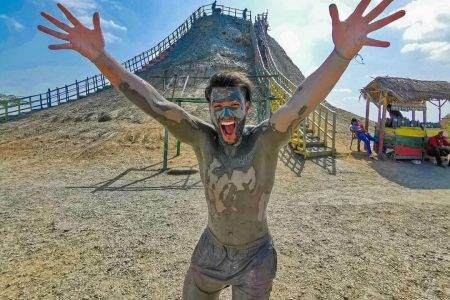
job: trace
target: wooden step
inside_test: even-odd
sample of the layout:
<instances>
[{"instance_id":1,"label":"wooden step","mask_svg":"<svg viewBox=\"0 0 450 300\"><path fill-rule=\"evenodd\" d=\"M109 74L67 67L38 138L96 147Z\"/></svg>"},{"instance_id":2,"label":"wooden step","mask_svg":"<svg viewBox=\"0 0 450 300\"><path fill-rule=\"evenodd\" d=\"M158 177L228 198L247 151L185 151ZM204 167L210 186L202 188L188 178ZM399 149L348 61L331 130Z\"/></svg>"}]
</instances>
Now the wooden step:
<instances>
[{"instance_id":1,"label":"wooden step","mask_svg":"<svg viewBox=\"0 0 450 300\"><path fill-rule=\"evenodd\" d=\"M307 159L309 158L326 157L332 156L333 152L331 148L325 147L308 147L305 152L301 149L302 150L297 149L293 149L294 152L300 155L301 155Z\"/></svg>"},{"instance_id":2,"label":"wooden step","mask_svg":"<svg viewBox=\"0 0 450 300\"><path fill-rule=\"evenodd\" d=\"M309 147L325 147L325 143L322 141L313 141L307 140L306 142L306 146ZM301 140L298 145L300 147L302 147L304 143L304 142L305 141Z\"/></svg>"}]
</instances>

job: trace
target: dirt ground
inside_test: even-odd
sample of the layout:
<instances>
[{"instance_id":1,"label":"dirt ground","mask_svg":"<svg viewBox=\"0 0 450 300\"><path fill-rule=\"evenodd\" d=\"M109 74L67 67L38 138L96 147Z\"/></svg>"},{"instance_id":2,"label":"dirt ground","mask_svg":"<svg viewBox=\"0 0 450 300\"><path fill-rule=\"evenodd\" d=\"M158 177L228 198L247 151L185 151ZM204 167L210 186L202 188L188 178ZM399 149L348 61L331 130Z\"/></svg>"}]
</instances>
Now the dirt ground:
<instances>
[{"instance_id":1,"label":"dirt ground","mask_svg":"<svg viewBox=\"0 0 450 300\"><path fill-rule=\"evenodd\" d=\"M161 171L161 149L145 149L137 151L131 146L109 156L105 154L89 159L75 158L69 148L64 156L49 158L47 149L58 150L48 146L25 146L19 151L4 140L0 146L0 231L2 238L0 249L0 299L29 298L47 298L76 299L83 298L180 299L184 274L189 263L191 253L206 223L207 211L199 175L169 175ZM450 207L450 168L442 169L427 163L419 166L389 161L369 161L357 154L341 154L336 163L336 175L332 175L312 161L288 167L280 161L268 213L270 226L278 254L278 270L272 293L272 299L447 299L450 295L449 217ZM191 151L184 145L181 157L170 160L170 168L197 167ZM221 298L228 299L231 293L227 289Z\"/></svg>"}]
</instances>

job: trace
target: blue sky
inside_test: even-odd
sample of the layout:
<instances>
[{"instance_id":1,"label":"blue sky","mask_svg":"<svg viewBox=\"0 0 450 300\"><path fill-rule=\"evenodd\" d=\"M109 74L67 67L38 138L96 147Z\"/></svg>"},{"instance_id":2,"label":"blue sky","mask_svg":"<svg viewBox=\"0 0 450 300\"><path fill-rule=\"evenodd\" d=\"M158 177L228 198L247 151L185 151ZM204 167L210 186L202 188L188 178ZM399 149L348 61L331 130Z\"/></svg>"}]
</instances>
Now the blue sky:
<instances>
[{"instance_id":1,"label":"blue sky","mask_svg":"<svg viewBox=\"0 0 450 300\"><path fill-rule=\"evenodd\" d=\"M403 8L407 9L407 16L395 24L372 35L376 38L389 40L392 44L389 49L365 48L360 52L364 59L364 65L353 62L327 100L336 106L363 115L365 104L363 100L359 100L359 90L371 81L372 77L386 75L431 80L450 80L450 0L397 0L388 8L387 13ZM70 51L50 52L46 46L55 40L36 31L37 24L47 24L38 14L43 10L62 18L54 0L0 0L0 92L24 96L41 92L98 72L85 58ZM153 46L173 30L198 7L209 2L192 0L187 1L111 0L60 0L69 7L87 24L90 20L93 12L100 11L108 50L116 58L123 61ZM327 9L332 0L280 0L276 1L262 0L246 0L242 1L218 1L222 4L239 8L249 8L254 14L269 10L270 35L274 36L306 76L315 70L332 50L331 24ZM334 0L341 12L341 18L345 18L357 4L358 0ZM437 120L437 111L430 106L428 119ZM450 104L444 109L444 115L450 112ZM376 118L374 108L370 118ZM372 7L381 0L373 0Z\"/></svg>"}]
</instances>

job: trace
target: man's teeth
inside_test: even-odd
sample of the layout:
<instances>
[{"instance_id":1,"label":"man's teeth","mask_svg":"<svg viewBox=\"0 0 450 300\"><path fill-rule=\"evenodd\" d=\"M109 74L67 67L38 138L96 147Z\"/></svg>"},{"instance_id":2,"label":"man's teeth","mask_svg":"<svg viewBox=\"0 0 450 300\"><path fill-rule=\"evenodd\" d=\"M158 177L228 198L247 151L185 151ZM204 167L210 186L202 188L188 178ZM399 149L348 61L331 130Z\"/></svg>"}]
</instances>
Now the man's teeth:
<instances>
[{"instance_id":1,"label":"man's teeth","mask_svg":"<svg viewBox=\"0 0 450 300\"><path fill-rule=\"evenodd\" d=\"M221 124L226 126L230 125L234 125L234 121L222 121Z\"/></svg>"}]
</instances>

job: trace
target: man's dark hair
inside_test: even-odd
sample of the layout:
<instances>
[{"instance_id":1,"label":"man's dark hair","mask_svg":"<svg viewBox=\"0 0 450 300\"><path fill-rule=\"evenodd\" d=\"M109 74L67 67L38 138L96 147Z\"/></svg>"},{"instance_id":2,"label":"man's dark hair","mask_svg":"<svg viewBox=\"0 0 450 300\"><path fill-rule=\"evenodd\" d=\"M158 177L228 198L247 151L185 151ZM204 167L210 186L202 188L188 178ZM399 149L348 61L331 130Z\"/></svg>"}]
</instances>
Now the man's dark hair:
<instances>
[{"instance_id":1,"label":"man's dark hair","mask_svg":"<svg viewBox=\"0 0 450 300\"><path fill-rule=\"evenodd\" d=\"M357 120L356 118L352 118L351 123L352 124L358 121Z\"/></svg>"},{"instance_id":2,"label":"man's dark hair","mask_svg":"<svg viewBox=\"0 0 450 300\"><path fill-rule=\"evenodd\" d=\"M210 79L208 85L205 90L205 97L210 103L210 99L211 93L213 88L218 87L222 88L227 87L239 87L243 90L246 101L251 102L252 96L252 84L248 77L244 73L236 71L225 71L227 72L222 72L214 74Z\"/></svg>"}]
</instances>

